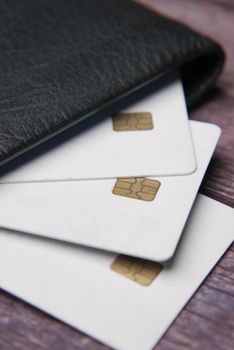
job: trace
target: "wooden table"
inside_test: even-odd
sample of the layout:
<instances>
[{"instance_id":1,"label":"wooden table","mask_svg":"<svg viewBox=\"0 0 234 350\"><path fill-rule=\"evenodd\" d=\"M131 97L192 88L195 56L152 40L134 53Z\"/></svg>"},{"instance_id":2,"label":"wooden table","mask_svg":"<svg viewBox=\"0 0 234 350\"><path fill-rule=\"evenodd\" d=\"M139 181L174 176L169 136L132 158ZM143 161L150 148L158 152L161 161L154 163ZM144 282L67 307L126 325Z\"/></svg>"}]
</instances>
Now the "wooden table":
<instances>
[{"instance_id":1,"label":"wooden table","mask_svg":"<svg viewBox=\"0 0 234 350\"><path fill-rule=\"evenodd\" d=\"M193 119L217 123L222 129L222 136L202 186L201 192L227 205L234 206L234 47L233 43L234 31L234 0L142 0L140 1L163 13L180 20L192 27L212 37L223 45L227 54L227 60L225 69L217 85L217 89L211 93L206 102L190 114ZM198 350L233 350L234 341L234 246L232 246L205 281L155 348L159 350L176 350L181 349ZM77 331L4 292L0 290L0 350L75 350L79 349L88 350L110 349Z\"/></svg>"}]
</instances>

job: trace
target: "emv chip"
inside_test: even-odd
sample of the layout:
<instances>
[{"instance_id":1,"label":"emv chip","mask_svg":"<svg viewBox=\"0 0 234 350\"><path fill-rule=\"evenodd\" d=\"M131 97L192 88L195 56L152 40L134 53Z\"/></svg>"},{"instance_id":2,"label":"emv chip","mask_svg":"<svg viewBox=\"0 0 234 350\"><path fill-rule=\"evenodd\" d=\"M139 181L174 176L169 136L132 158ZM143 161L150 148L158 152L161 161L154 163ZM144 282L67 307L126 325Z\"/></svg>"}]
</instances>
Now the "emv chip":
<instances>
[{"instance_id":1,"label":"emv chip","mask_svg":"<svg viewBox=\"0 0 234 350\"><path fill-rule=\"evenodd\" d=\"M132 198L147 201L153 201L158 191L161 184L160 182L161 181L138 177L135 178L131 177L129 178L123 178L117 179L117 181L113 190L113 194Z\"/></svg>"},{"instance_id":2,"label":"emv chip","mask_svg":"<svg viewBox=\"0 0 234 350\"><path fill-rule=\"evenodd\" d=\"M158 276L162 269L162 265L156 262L153 262L133 257L126 256L122 255L119 255L112 264L111 267L112 270L129 279L130 279L143 286L149 286L157 276Z\"/></svg>"},{"instance_id":3,"label":"emv chip","mask_svg":"<svg viewBox=\"0 0 234 350\"><path fill-rule=\"evenodd\" d=\"M139 113L121 113L113 115L112 120L113 118L113 129L116 131L137 131L148 130L153 129L153 122L151 113L147 112L141 112Z\"/></svg>"}]
</instances>

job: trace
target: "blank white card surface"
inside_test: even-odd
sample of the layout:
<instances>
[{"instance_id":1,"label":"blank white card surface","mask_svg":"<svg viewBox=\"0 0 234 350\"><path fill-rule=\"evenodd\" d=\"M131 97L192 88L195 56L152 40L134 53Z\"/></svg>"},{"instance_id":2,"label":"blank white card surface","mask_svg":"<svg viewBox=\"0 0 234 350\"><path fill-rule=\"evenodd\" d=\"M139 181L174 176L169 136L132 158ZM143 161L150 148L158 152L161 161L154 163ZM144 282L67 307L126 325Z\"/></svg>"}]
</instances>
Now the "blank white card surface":
<instances>
[{"instance_id":1,"label":"blank white card surface","mask_svg":"<svg viewBox=\"0 0 234 350\"><path fill-rule=\"evenodd\" d=\"M28 235L19 234L4 230L0 230L0 286L4 289L84 332L117 349L128 350L149 350L157 342L198 287L202 281L231 243L234 235L234 213L232 209L206 197L199 195L188 221L178 248L172 261L165 264L154 280L148 286L144 286L111 269L117 255L50 240Z\"/></svg>"},{"instance_id":2,"label":"blank white card surface","mask_svg":"<svg viewBox=\"0 0 234 350\"><path fill-rule=\"evenodd\" d=\"M192 140L188 122L188 118L182 82L176 72L171 72L156 81L157 87L154 92L146 95L138 100L126 109L119 111L118 115L113 115L105 119L96 119L95 117L80 123L69 130L52 139L37 149L30 151L30 161L21 164L13 170L5 174L0 171L0 183L66 181L73 180L111 178L133 176L153 176L178 175L192 173L196 168L196 163Z\"/></svg>"},{"instance_id":3,"label":"blank white card surface","mask_svg":"<svg viewBox=\"0 0 234 350\"><path fill-rule=\"evenodd\" d=\"M190 122L196 153L198 166L195 173L188 175L146 179L156 184L160 183L160 187L154 200L150 201L140 200L113 194L114 189L119 181L114 180L78 181L46 183L0 184L0 226L11 229L84 245L96 248L157 261L164 261L170 259L173 255L203 177L220 135L220 129L214 125L195 121Z\"/></svg>"}]
</instances>

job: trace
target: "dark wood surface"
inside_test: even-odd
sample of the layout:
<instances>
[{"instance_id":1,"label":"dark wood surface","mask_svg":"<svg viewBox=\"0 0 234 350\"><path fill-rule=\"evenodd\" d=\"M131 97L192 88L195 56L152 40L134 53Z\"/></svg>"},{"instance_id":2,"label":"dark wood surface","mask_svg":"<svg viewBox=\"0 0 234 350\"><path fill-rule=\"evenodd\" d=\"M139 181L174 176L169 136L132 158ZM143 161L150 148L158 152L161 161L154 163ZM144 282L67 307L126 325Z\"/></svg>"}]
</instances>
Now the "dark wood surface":
<instances>
[{"instance_id":1,"label":"dark wood surface","mask_svg":"<svg viewBox=\"0 0 234 350\"><path fill-rule=\"evenodd\" d=\"M212 93L204 104L191 113L191 117L197 120L213 122L219 125L222 129L222 135L213 159L201 188L201 192L227 205L234 206L234 55L234 0L142 0L140 1L163 13L180 20L192 27L212 37L223 45L227 54L227 61L225 69L217 84L217 89ZM159 350L177 350L181 349L200 350L230 350L234 348L234 247L233 245L220 261L187 305L183 310L155 348ZM0 290L0 350L75 350L79 349L90 350L110 349L103 345L75 330Z\"/></svg>"}]
</instances>

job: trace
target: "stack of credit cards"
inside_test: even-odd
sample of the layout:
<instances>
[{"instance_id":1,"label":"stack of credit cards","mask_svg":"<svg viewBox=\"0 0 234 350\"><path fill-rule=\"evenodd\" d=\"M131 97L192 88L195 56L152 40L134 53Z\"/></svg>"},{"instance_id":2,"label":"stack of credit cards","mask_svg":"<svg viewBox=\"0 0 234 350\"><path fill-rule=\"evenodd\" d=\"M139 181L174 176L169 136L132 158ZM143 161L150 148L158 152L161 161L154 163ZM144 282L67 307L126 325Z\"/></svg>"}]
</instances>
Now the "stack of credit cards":
<instances>
[{"instance_id":1,"label":"stack of credit cards","mask_svg":"<svg viewBox=\"0 0 234 350\"><path fill-rule=\"evenodd\" d=\"M144 94L124 109L113 112L111 116L97 120L84 121L70 130L32 151L16 162L3 167L0 176L0 286L6 290L116 349L131 350L147 350L152 348L169 326L220 257L232 242L234 218L231 208L198 194L198 190L220 136L220 130L216 125L188 120L183 88L178 72L174 71L157 80L154 90Z\"/></svg>"}]
</instances>

